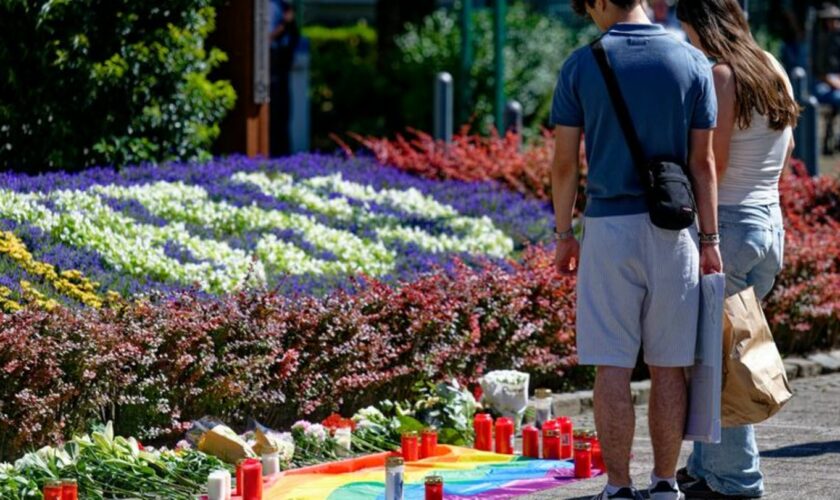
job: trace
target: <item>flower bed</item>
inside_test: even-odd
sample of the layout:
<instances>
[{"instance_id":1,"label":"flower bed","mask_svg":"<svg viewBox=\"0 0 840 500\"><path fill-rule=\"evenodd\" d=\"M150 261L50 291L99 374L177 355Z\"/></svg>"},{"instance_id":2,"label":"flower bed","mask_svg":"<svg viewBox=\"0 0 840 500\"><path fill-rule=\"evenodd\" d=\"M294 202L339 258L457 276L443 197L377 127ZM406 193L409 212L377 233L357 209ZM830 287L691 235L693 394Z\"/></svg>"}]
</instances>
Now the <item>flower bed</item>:
<instances>
[{"instance_id":1,"label":"flower bed","mask_svg":"<svg viewBox=\"0 0 840 500\"><path fill-rule=\"evenodd\" d=\"M27 308L12 315L0 315L0 460L23 448L56 441L83 429L89 420L114 420L119 433L146 439L169 439L182 433L189 421L210 414L239 425L250 416L275 427L307 416L323 416L338 408L346 414L384 398L402 398L417 381L454 377L466 385L488 370L514 368L531 373L532 384L558 388L580 386L590 371L575 371L573 279L555 277L550 250L536 248L526 251L522 264L487 263L477 269L457 263L397 288L378 282L367 282L354 293L339 290L323 298L311 297L295 298L267 292L239 293L216 299L189 292L159 303L141 300L105 308Z\"/></svg>"},{"instance_id":2,"label":"flower bed","mask_svg":"<svg viewBox=\"0 0 840 500\"><path fill-rule=\"evenodd\" d=\"M109 291L126 297L150 291L171 292L194 286L213 295L242 288L280 287L285 291L323 291L346 282L346 277L364 273L392 283L447 264L455 255L469 262L510 257L525 243L546 240L550 226L550 208L546 203L523 198L492 182L436 182L416 178L368 160L303 155L279 161L253 161L237 158L206 164L169 165L157 168L129 168L118 173L111 170L91 170L76 175L54 174L34 178L11 174L3 175L0 197L0 265L0 296L7 311L32 302L54 308L56 303L101 306Z\"/></svg>"}]
</instances>

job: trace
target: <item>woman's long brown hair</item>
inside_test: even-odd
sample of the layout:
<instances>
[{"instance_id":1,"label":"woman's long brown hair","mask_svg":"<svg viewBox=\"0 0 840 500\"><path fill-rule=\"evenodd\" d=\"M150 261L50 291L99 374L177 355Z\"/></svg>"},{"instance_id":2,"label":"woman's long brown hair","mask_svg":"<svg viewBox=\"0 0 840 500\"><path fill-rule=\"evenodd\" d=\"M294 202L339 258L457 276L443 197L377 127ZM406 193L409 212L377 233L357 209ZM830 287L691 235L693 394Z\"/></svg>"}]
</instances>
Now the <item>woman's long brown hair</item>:
<instances>
[{"instance_id":1,"label":"woman's long brown hair","mask_svg":"<svg viewBox=\"0 0 840 500\"><path fill-rule=\"evenodd\" d=\"M706 53L720 63L729 64L733 71L736 85L736 124L741 129L750 128L754 110L768 119L770 128L774 130L782 130L797 123L800 110L798 105L788 92L785 80L753 38L746 19L737 0L679 0L677 7L677 16L679 20L688 24L696 31Z\"/></svg>"}]
</instances>

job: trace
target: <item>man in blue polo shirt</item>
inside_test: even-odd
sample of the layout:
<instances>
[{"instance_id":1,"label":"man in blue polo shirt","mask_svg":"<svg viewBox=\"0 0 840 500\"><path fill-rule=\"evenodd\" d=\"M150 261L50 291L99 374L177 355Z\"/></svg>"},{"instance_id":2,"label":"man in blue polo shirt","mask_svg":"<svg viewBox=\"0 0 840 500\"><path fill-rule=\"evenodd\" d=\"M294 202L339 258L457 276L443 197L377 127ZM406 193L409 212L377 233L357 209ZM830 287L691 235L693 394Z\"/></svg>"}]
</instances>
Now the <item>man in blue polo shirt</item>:
<instances>
[{"instance_id":1,"label":"man in blue polo shirt","mask_svg":"<svg viewBox=\"0 0 840 500\"><path fill-rule=\"evenodd\" d=\"M653 226L647 211L645 193L599 67L590 47L583 47L571 55L562 68L556 88L551 117L557 139L552 172L553 199L556 213L557 265L559 273L578 273L577 340L580 364L597 366L595 389L595 418L608 472L608 485L596 499L641 497L632 484L628 466L635 426L629 380L642 344L652 379L649 422L655 461L649 493L654 500L683 499L676 485L675 474L683 433L687 402L683 367L693 365L698 318L700 273L720 272L722 268L717 242L716 181L712 141L717 109L710 64L700 52L670 36L664 28L650 23L639 0L572 0L577 11L589 15L605 33L601 39L647 158L673 158L688 166L698 210L700 235L695 227L676 232ZM582 248L572 233L572 216L578 180L578 144L584 133L588 163L587 200Z\"/></svg>"}]
</instances>

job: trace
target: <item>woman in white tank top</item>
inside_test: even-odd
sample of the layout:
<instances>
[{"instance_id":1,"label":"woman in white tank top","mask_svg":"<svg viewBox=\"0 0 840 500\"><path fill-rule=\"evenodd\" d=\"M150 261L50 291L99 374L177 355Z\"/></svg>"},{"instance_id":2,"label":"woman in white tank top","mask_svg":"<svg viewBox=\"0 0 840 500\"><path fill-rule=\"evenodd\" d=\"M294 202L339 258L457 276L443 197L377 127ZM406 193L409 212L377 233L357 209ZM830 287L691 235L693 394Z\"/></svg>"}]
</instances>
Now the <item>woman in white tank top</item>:
<instances>
[{"instance_id":1,"label":"woman in white tank top","mask_svg":"<svg viewBox=\"0 0 840 500\"><path fill-rule=\"evenodd\" d=\"M778 183L783 168L789 161L793 146L792 131L799 114L790 83L782 67L774 57L760 49L750 34L749 27L737 0L679 0L677 11L693 45L703 51L715 62L713 70L718 101L718 125L713 139L718 178L718 201L720 242L728 296L752 286L760 299L770 292L776 276L782 268L784 233L779 200ZM696 443L686 468L677 472L682 490L691 498L756 498L763 495L764 487L753 426L723 428L721 444Z\"/></svg>"}]
</instances>

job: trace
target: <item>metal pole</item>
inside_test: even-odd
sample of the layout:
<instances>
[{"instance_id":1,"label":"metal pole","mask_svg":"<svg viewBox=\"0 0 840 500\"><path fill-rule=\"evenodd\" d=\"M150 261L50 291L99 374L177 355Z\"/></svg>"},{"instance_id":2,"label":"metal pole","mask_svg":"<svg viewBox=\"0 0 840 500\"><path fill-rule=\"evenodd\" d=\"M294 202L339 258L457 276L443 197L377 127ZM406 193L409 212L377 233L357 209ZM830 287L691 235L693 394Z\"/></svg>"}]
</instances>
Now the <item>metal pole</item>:
<instances>
[{"instance_id":1,"label":"metal pole","mask_svg":"<svg viewBox=\"0 0 840 500\"><path fill-rule=\"evenodd\" d=\"M494 48L495 70L494 74L495 96L494 101L495 123L497 131L502 131L504 126L504 112L505 100L504 79L505 67L504 56L505 36L506 0L495 0L494 17Z\"/></svg>"},{"instance_id":2,"label":"metal pole","mask_svg":"<svg viewBox=\"0 0 840 500\"><path fill-rule=\"evenodd\" d=\"M521 149L522 141L521 135L523 127L523 109L520 103L516 99L508 102L505 108L505 133L512 133L516 135L518 140L518 145Z\"/></svg>"},{"instance_id":3,"label":"metal pole","mask_svg":"<svg viewBox=\"0 0 840 500\"><path fill-rule=\"evenodd\" d=\"M433 135L436 140L441 140L448 144L452 143L453 129L453 105L454 97L452 76L446 72L442 72L437 74L435 82L434 95L434 126Z\"/></svg>"},{"instance_id":4,"label":"metal pole","mask_svg":"<svg viewBox=\"0 0 840 500\"><path fill-rule=\"evenodd\" d=\"M471 73L474 59L473 38L473 18L472 0L462 0L461 22L460 79L458 102L458 115L459 123L462 124L468 120L470 114L469 105L471 98Z\"/></svg>"},{"instance_id":5,"label":"metal pole","mask_svg":"<svg viewBox=\"0 0 840 500\"><path fill-rule=\"evenodd\" d=\"M294 0L293 4L295 13L295 17L298 27L302 27L304 23L304 18L303 20L304 12L304 4L303 0Z\"/></svg>"},{"instance_id":6,"label":"metal pole","mask_svg":"<svg viewBox=\"0 0 840 500\"><path fill-rule=\"evenodd\" d=\"M819 146L818 119L819 104L816 98L810 94L808 87L808 75L804 68L798 67L791 72L791 78L796 98L802 108L802 113L797 127L794 132L795 145L794 156L805 162L809 175L814 176L818 175L819 169L820 150Z\"/></svg>"}]
</instances>

